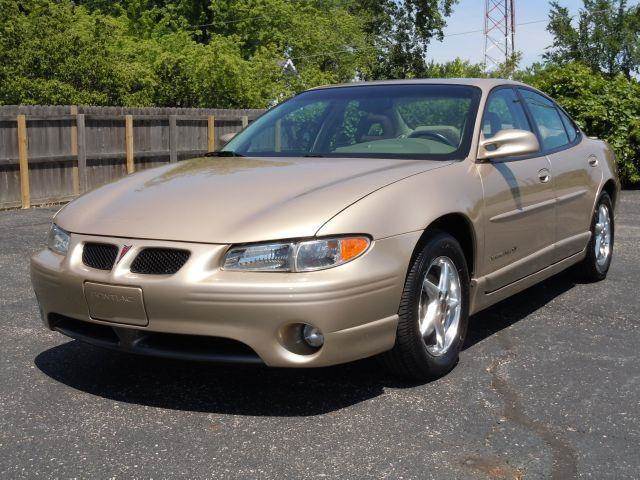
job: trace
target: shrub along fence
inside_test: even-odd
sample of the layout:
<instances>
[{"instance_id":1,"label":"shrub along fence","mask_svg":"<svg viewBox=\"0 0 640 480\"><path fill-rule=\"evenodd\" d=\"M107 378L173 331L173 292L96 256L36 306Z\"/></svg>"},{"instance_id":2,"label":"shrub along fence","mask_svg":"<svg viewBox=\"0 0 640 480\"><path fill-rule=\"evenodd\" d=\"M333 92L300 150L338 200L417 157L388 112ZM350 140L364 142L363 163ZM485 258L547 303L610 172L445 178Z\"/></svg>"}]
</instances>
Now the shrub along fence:
<instances>
[{"instance_id":1,"label":"shrub along fence","mask_svg":"<svg viewBox=\"0 0 640 480\"><path fill-rule=\"evenodd\" d=\"M217 148L223 135L239 131L260 114L263 110L237 110L178 108L133 108L66 106L0 106L0 209L40 205L67 201L84 192L133 172L167 163L200 156Z\"/></svg>"}]
</instances>

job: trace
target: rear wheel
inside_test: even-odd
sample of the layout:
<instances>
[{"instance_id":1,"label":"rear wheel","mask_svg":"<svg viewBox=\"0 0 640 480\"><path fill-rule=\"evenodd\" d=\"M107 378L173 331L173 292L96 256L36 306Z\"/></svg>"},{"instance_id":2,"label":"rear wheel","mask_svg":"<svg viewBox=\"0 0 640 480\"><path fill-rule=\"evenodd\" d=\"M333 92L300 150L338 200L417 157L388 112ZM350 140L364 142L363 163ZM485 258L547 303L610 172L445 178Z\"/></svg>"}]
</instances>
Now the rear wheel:
<instances>
[{"instance_id":1,"label":"rear wheel","mask_svg":"<svg viewBox=\"0 0 640 480\"><path fill-rule=\"evenodd\" d=\"M442 232L434 232L419 253L413 260L406 279L399 310L399 320L395 346L382 357L385 364L393 373L418 380L423 380L443 375L452 369L455 365L466 334L468 321L469 276L465 258L459 243L451 236Z\"/></svg>"},{"instance_id":2,"label":"rear wheel","mask_svg":"<svg viewBox=\"0 0 640 480\"><path fill-rule=\"evenodd\" d=\"M614 231L613 208L611 200L607 192L601 194L596 206L592 220L591 227L591 238L587 247L587 253L585 258L580 265L579 269L583 278L588 281L599 281L604 279L608 272L612 259L614 239Z\"/></svg>"}]
</instances>

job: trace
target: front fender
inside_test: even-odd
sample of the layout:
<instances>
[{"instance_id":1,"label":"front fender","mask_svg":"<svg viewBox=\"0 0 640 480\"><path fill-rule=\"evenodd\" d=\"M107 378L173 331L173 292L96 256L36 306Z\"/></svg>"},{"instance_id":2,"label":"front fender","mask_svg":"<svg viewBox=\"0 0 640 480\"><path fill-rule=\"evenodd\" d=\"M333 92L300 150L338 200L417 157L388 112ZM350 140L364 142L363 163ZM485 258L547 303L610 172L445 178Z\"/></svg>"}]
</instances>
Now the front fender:
<instances>
[{"instance_id":1,"label":"front fender","mask_svg":"<svg viewBox=\"0 0 640 480\"><path fill-rule=\"evenodd\" d=\"M482 184L475 165L469 161L462 161L406 178L369 194L336 215L328 221L318 230L317 235L334 235L352 233L368 233L376 240L410 232L423 231L435 220L447 214L456 213L465 215L471 222L476 232L481 232L481 221L483 197ZM484 235L478 234L476 240L476 252L484 252Z\"/></svg>"}]
</instances>

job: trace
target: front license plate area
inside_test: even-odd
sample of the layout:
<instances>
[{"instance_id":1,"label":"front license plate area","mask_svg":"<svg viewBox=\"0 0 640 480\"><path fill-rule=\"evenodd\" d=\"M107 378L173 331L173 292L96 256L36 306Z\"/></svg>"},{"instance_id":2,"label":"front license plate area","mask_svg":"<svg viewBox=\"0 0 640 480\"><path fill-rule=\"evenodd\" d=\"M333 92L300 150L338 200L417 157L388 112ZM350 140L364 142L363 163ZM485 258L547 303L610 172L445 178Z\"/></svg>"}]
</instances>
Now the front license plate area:
<instances>
[{"instance_id":1,"label":"front license plate area","mask_svg":"<svg viewBox=\"0 0 640 480\"><path fill-rule=\"evenodd\" d=\"M84 292L90 315L93 319L124 324L140 326L145 326L149 323L144 305L142 289L137 287L128 287L103 284L88 282L84 282Z\"/></svg>"}]
</instances>

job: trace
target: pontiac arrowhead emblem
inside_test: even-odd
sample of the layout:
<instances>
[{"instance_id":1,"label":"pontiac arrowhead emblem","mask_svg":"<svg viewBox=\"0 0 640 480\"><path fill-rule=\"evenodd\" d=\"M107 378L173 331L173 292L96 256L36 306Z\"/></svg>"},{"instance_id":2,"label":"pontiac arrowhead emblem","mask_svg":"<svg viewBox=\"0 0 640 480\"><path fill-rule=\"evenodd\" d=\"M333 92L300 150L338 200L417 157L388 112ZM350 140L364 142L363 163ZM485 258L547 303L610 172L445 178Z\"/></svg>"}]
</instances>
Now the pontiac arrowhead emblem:
<instances>
[{"instance_id":1,"label":"pontiac arrowhead emblem","mask_svg":"<svg viewBox=\"0 0 640 480\"><path fill-rule=\"evenodd\" d=\"M119 263L126 254L131 248L133 246L129 245L123 245L120 254L116 263Z\"/></svg>"}]
</instances>

